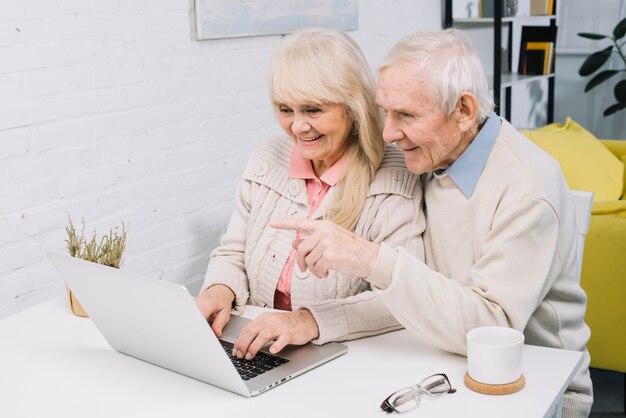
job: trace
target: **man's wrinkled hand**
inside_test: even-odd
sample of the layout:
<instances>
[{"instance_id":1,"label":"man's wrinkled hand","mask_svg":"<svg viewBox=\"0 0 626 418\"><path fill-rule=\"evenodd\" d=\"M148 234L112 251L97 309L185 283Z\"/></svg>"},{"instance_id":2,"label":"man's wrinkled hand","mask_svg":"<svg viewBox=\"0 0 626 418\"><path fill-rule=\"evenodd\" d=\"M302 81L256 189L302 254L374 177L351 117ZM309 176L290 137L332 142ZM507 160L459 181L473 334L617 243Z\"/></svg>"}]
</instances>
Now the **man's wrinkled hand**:
<instances>
[{"instance_id":1,"label":"man's wrinkled hand","mask_svg":"<svg viewBox=\"0 0 626 418\"><path fill-rule=\"evenodd\" d=\"M292 243L297 252L296 258L299 268L303 271L309 270L317 277L324 278L328 276L329 271L334 271L350 277L368 277L375 265L379 250L379 246L327 220L288 219L269 222L273 228L293 230L300 233L300 238Z\"/></svg>"},{"instance_id":2,"label":"man's wrinkled hand","mask_svg":"<svg viewBox=\"0 0 626 418\"><path fill-rule=\"evenodd\" d=\"M239 358L245 358L249 360L255 357L258 352L269 342L276 341L270 346L269 351L274 354L280 352L286 345L302 345L319 337L319 331L318 326L310 311L303 309L293 312L287 312L265 313L245 326L241 331L234 345L233 351L233 355Z\"/></svg>"}]
</instances>

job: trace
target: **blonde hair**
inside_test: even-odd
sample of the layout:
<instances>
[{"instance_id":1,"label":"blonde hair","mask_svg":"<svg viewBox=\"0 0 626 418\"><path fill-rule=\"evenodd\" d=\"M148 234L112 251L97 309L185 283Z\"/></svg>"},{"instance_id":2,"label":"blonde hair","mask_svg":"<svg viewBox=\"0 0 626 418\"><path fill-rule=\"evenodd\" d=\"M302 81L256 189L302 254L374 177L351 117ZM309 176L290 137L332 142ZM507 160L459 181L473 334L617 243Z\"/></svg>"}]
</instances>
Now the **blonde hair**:
<instances>
[{"instance_id":1,"label":"blonde hair","mask_svg":"<svg viewBox=\"0 0 626 418\"><path fill-rule=\"evenodd\" d=\"M353 133L348 140L347 159L342 179L337 183L333 199L328 208L325 218L331 220L349 230L354 230L360 215L372 181L383 157L385 145L382 139L382 121L381 114L375 101L375 83L368 65L358 45L346 34L337 30L312 28L298 31L286 37L275 53L270 69L269 77L270 97L273 103L343 104L353 125Z\"/></svg>"},{"instance_id":2,"label":"blonde hair","mask_svg":"<svg viewBox=\"0 0 626 418\"><path fill-rule=\"evenodd\" d=\"M456 106L460 94L466 91L473 93L476 97L479 105L477 118L477 122L481 123L490 115L494 107L493 98L489 92L488 83L483 66L476 50L470 39L463 32L456 29L451 28L442 31L420 32L402 38L391 50L384 59L378 72L382 72L388 67L407 62L415 64L415 74L424 79L430 87L427 92L430 101L447 115L451 115Z\"/></svg>"}]
</instances>

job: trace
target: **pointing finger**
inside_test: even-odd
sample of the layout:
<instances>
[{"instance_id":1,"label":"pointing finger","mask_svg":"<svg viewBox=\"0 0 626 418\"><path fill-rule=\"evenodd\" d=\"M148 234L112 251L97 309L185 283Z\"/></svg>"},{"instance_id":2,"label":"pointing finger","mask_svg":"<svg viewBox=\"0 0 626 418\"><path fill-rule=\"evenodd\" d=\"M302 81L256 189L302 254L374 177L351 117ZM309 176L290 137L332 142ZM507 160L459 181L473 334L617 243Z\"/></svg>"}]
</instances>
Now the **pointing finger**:
<instances>
[{"instance_id":1,"label":"pointing finger","mask_svg":"<svg viewBox=\"0 0 626 418\"><path fill-rule=\"evenodd\" d=\"M307 257L311 251L317 247L319 240L316 235L313 235L304 239L303 239L298 243L296 255L296 261L301 271L304 271L313 266L308 263Z\"/></svg>"},{"instance_id":2,"label":"pointing finger","mask_svg":"<svg viewBox=\"0 0 626 418\"><path fill-rule=\"evenodd\" d=\"M304 219L282 219L280 220L276 220L270 221L270 226L276 229L281 229L292 230L303 233L309 235L316 231L316 225L315 221L308 220Z\"/></svg>"},{"instance_id":3,"label":"pointing finger","mask_svg":"<svg viewBox=\"0 0 626 418\"><path fill-rule=\"evenodd\" d=\"M299 245L303 240L300 238L296 238L296 239L292 241L292 248L296 250L298 250Z\"/></svg>"}]
</instances>

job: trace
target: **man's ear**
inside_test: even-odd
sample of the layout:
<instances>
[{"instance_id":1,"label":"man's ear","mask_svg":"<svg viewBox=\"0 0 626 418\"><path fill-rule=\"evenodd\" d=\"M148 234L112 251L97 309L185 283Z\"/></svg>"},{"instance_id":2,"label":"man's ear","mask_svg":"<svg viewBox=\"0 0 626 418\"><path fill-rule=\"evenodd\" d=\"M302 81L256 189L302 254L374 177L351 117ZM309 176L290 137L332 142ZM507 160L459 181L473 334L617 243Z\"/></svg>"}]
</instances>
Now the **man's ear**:
<instances>
[{"instance_id":1,"label":"man's ear","mask_svg":"<svg viewBox=\"0 0 626 418\"><path fill-rule=\"evenodd\" d=\"M467 132L477 127L478 102L476 97L472 92L462 92L457 102L457 106L455 110L459 127L462 132Z\"/></svg>"}]
</instances>

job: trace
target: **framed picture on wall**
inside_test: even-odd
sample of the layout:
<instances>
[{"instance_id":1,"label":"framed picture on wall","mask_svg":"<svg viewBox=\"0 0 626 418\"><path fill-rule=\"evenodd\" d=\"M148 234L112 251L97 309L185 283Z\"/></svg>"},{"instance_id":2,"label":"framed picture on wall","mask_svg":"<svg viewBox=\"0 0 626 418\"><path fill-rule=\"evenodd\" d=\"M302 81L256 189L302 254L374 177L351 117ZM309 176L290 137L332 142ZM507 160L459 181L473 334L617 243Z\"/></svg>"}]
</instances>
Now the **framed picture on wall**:
<instances>
[{"instance_id":1,"label":"framed picture on wall","mask_svg":"<svg viewBox=\"0 0 626 418\"><path fill-rule=\"evenodd\" d=\"M358 0L199 0L195 0L197 31L197 36L199 40L284 34L293 32L299 29L307 27L314 27L333 28L345 30L353 30L358 28Z\"/></svg>"}]
</instances>

